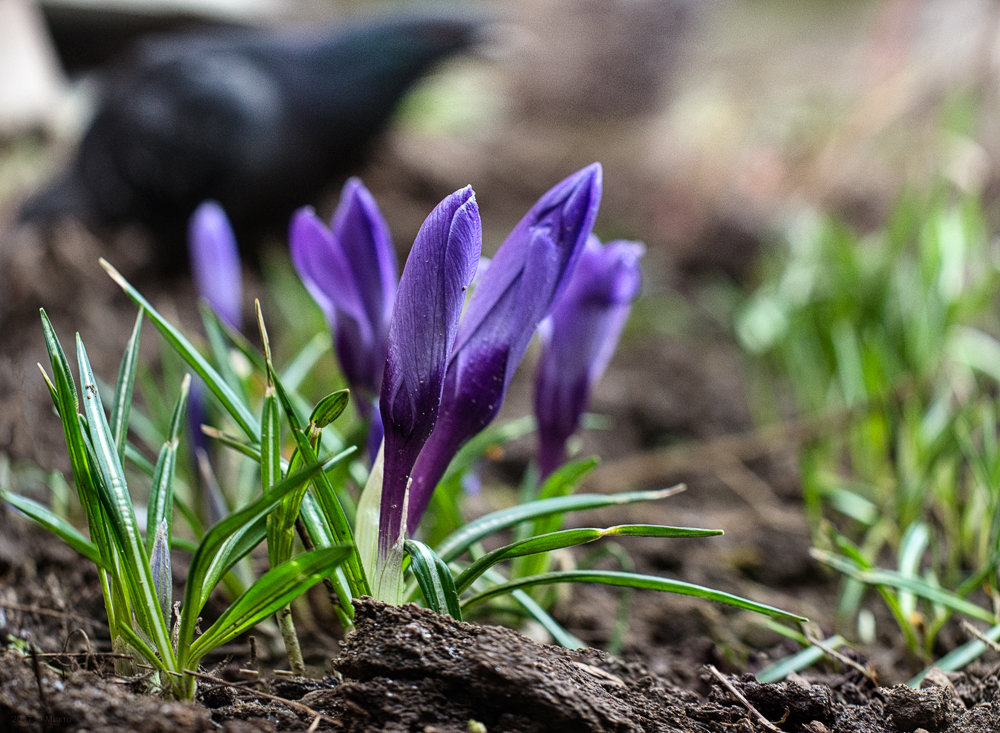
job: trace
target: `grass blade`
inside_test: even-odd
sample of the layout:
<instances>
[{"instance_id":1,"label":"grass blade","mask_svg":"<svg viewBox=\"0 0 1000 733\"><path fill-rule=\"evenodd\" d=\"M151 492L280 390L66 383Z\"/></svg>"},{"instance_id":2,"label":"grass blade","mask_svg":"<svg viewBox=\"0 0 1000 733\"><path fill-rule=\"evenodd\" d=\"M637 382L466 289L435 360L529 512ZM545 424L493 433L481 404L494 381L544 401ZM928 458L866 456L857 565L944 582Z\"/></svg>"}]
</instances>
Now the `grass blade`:
<instances>
[{"instance_id":1,"label":"grass blade","mask_svg":"<svg viewBox=\"0 0 1000 733\"><path fill-rule=\"evenodd\" d=\"M175 351L184 359L204 382L252 442L257 442L260 430L256 419L239 397L219 373L194 347L179 330L167 321L112 265L102 258L99 263L131 300L143 310Z\"/></svg>"},{"instance_id":2,"label":"grass blade","mask_svg":"<svg viewBox=\"0 0 1000 733\"><path fill-rule=\"evenodd\" d=\"M333 487L323 471L317 473L313 482L314 494L330 532L337 543L350 545L354 550L344 564L344 569L352 587L355 596L370 594L370 589L356 548L353 530ZM291 400L277 375L271 372L276 393L291 428L291 432L301 459L308 464L316 463L318 459L306 431L298 417Z\"/></svg>"},{"instance_id":3,"label":"grass blade","mask_svg":"<svg viewBox=\"0 0 1000 733\"><path fill-rule=\"evenodd\" d=\"M823 640L823 647L815 645L810 645L796 653L780 660L766 667L754 675L760 683L772 683L782 681L791 674L799 672L809 667L825 657L827 653L825 649L836 649L846 643L846 639L838 634Z\"/></svg>"},{"instance_id":4,"label":"grass blade","mask_svg":"<svg viewBox=\"0 0 1000 733\"><path fill-rule=\"evenodd\" d=\"M355 595L363 595L370 592L355 540L351 524L330 483L325 471L320 471L314 481L317 496L330 532L337 543L349 545L353 551L344 564L344 569ZM312 421L307 427L303 426L289 393L284 387L275 370L271 359L268 338L259 301L255 305L258 323L265 350L265 363L269 385L273 384L275 393L289 423L298 454L298 460L311 464L318 461L312 441ZM305 490L297 496L294 513L297 517ZM334 398L332 409L336 409L339 398Z\"/></svg>"},{"instance_id":5,"label":"grass blade","mask_svg":"<svg viewBox=\"0 0 1000 733\"><path fill-rule=\"evenodd\" d=\"M138 360L139 344L143 313L141 309L137 314L134 327L121 362L115 390L111 416L112 435L118 448L119 462L124 462L125 450L127 442L127 435Z\"/></svg>"},{"instance_id":6,"label":"grass blade","mask_svg":"<svg viewBox=\"0 0 1000 733\"><path fill-rule=\"evenodd\" d=\"M161 449L154 471L151 491L147 512L147 523L146 542L147 552L151 552L154 538L154 528L158 528L161 523L165 523L165 534L168 547L172 545L172 533L174 482L177 454L191 380L189 375L185 375L181 385L180 393L175 405L167 439Z\"/></svg>"},{"instance_id":7,"label":"grass blade","mask_svg":"<svg viewBox=\"0 0 1000 733\"><path fill-rule=\"evenodd\" d=\"M908 648L919 649L919 641L916 630L901 608L897 594L891 588L884 586L875 586L903 634ZM874 566L862 549L858 547L848 538L834 531L831 536L834 545L844 556L837 559L860 570L873 570ZM850 577L842 594L842 598L850 589L852 605L859 604L863 592L864 584ZM814 553L825 552L814 548L810 554L820 561L829 564L828 559ZM849 585L857 585L857 590L852 589ZM846 572L838 567L834 566L839 572ZM833 553L829 553L831 557L838 558Z\"/></svg>"},{"instance_id":8,"label":"grass blade","mask_svg":"<svg viewBox=\"0 0 1000 733\"><path fill-rule=\"evenodd\" d=\"M913 522L906 530L900 543L899 551L898 570L901 576L919 580L920 574L921 559L930 541L930 530L925 522ZM917 610L917 604L916 597L908 591L900 591L898 598L899 606L905 619L913 619Z\"/></svg>"},{"instance_id":9,"label":"grass blade","mask_svg":"<svg viewBox=\"0 0 1000 733\"><path fill-rule=\"evenodd\" d=\"M77 335L77 351L80 379L84 394L83 407L89 423L92 453L100 479L98 486L101 490L103 503L112 529L125 557L124 568L129 582L127 589L134 604L132 609L142 630L149 636L161 657L172 667L173 649L170 640L170 632L165 623L155 591L149 556L138 528L119 455L109 426L91 365L81 338Z\"/></svg>"},{"instance_id":10,"label":"grass blade","mask_svg":"<svg viewBox=\"0 0 1000 733\"><path fill-rule=\"evenodd\" d=\"M72 525L43 505L29 498L5 491L0 493L0 498L10 504L15 508L29 517L42 527L56 535L84 557L95 563L99 567L105 567L104 561L96 545L84 536Z\"/></svg>"},{"instance_id":11,"label":"grass blade","mask_svg":"<svg viewBox=\"0 0 1000 733\"><path fill-rule=\"evenodd\" d=\"M327 355L330 351L330 337L328 331L320 331L315 334L290 361L283 370L281 375L283 383L290 389L297 390L302 382L323 356Z\"/></svg>"},{"instance_id":12,"label":"grass blade","mask_svg":"<svg viewBox=\"0 0 1000 733\"><path fill-rule=\"evenodd\" d=\"M492 533L508 528L524 521L547 515L613 506L645 501L653 501L673 495L685 489L684 485L679 485L664 489L613 494L586 494L537 500L488 514L470 522L446 538L435 551L446 562L451 562L473 545Z\"/></svg>"},{"instance_id":13,"label":"grass blade","mask_svg":"<svg viewBox=\"0 0 1000 733\"><path fill-rule=\"evenodd\" d=\"M269 339L259 301L255 301L255 310L264 353L267 384L262 411L262 424L260 469L263 491L265 492L282 477L280 408L274 385L275 372ZM290 558L293 550L295 525L308 484L303 484L300 488L283 498L279 505L267 517L267 531L269 564L274 567ZM310 438L314 435L317 411L324 426L341 414L347 403L347 394L335 393L320 401L314 410L309 427ZM290 471L298 461L294 455Z\"/></svg>"},{"instance_id":14,"label":"grass blade","mask_svg":"<svg viewBox=\"0 0 1000 733\"><path fill-rule=\"evenodd\" d=\"M639 525L621 525L605 528L578 528L558 531L521 540L507 545L490 552L475 561L454 580L459 595L468 589L486 570L503 561L519 557L548 552L593 542L608 536L632 536L665 538L702 537L722 535L722 530L705 529L643 524Z\"/></svg>"},{"instance_id":15,"label":"grass blade","mask_svg":"<svg viewBox=\"0 0 1000 733\"><path fill-rule=\"evenodd\" d=\"M211 356L221 376L234 391L240 394L244 403L249 401L243 384L234 368L227 337L235 331L225 324L206 302L202 301L198 305Z\"/></svg>"},{"instance_id":16,"label":"grass blade","mask_svg":"<svg viewBox=\"0 0 1000 733\"><path fill-rule=\"evenodd\" d=\"M407 540L404 545L406 551L410 558L410 568L418 584L429 607L437 613L447 613L457 620L462 621L462 614L454 579L446 563L425 544L414 540Z\"/></svg>"},{"instance_id":17,"label":"grass blade","mask_svg":"<svg viewBox=\"0 0 1000 733\"><path fill-rule=\"evenodd\" d=\"M273 387L269 383L264 399L262 410L261 454L259 463L262 492L265 493L282 479L281 456L281 430L279 410ZM302 497L308 484L304 484L284 498L279 504L267 517L268 558L270 566L275 567L289 558L292 550L291 538L285 543L280 538L286 529L285 515L289 512L289 501L293 502L294 513L291 520L293 524Z\"/></svg>"},{"instance_id":18,"label":"grass blade","mask_svg":"<svg viewBox=\"0 0 1000 733\"><path fill-rule=\"evenodd\" d=\"M542 485L537 498L542 499L570 494L586 475L593 471L601 463L597 457L589 457L568 463L560 467L548 477Z\"/></svg>"},{"instance_id":19,"label":"grass blade","mask_svg":"<svg viewBox=\"0 0 1000 733\"><path fill-rule=\"evenodd\" d=\"M255 463L259 463L261 459L261 453L259 444L251 443L246 441L239 437L229 434L210 426L201 426L202 433L211 439L249 458Z\"/></svg>"},{"instance_id":20,"label":"grass blade","mask_svg":"<svg viewBox=\"0 0 1000 733\"><path fill-rule=\"evenodd\" d=\"M307 492L300 507L300 517L304 534L303 542L309 549L335 546L335 542L327 527L321 511L311 493ZM345 630L351 627L353 616L352 594L342 566L329 578L333 593L336 597L334 608Z\"/></svg>"},{"instance_id":21,"label":"grass blade","mask_svg":"<svg viewBox=\"0 0 1000 733\"><path fill-rule=\"evenodd\" d=\"M535 496L529 497L538 500L570 495L574 493L585 476L598 466L599 461L595 456L568 463L560 467L545 480ZM524 523L515 529L514 538L519 540L551 533L561 529L564 521L564 515L559 513L539 517L530 523ZM517 577L540 574L549 571L550 558L544 554L532 554L521 556L513 565L510 575Z\"/></svg>"},{"instance_id":22,"label":"grass blade","mask_svg":"<svg viewBox=\"0 0 1000 733\"><path fill-rule=\"evenodd\" d=\"M163 670L168 668L146 641L131 628L126 623L119 627L120 634L128 644L130 648L151 666L156 669Z\"/></svg>"},{"instance_id":23,"label":"grass blade","mask_svg":"<svg viewBox=\"0 0 1000 733\"><path fill-rule=\"evenodd\" d=\"M42 309L41 316L43 333L53 372L52 379L42 372L63 426L67 448L79 498L87 516L90 539L101 555L102 563L98 567L98 574L112 637L115 642L131 622L131 613L122 583L123 574L118 571L122 561L117 552L97 484L98 479L90 459L87 443L81 427L78 395L66 355L46 313Z\"/></svg>"},{"instance_id":24,"label":"grass blade","mask_svg":"<svg viewBox=\"0 0 1000 733\"><path fill-rule=\"evenodd\" d=\"M866 570L845 559L831 553L814 549L810 554L815 558L841 572L865 584L875 586L887 586L910 592L919 597L980 621L991 624L996 623L996 617L992 612L942 588L930 584L919 578L904 576L894 571L877 568Z\"/></svg>"},{"instance_id":25,"label":"grass blade","mask_svg":"<svg viewBox=\"0 0 1000 733\"><path fill-rule=\"evenodd\" d=\"M126 483L123 469L106 416L91 366L81 339L77 335L77 346L78 364L84 397L82 404L89 428L90 445L99 475L98 487L102 490L104 505L109 514L111 525L127 553L136 550L136 558L148 563L148 556L144 552Z\"/></svg>"},{"instance_id":26,"label":"grass blade","mask_svg":"<svg viewBox=\"0 0 1000 733\"><path fill-rule=\"evenodd\" d=\"M313 478L321 469L321 465L313 464L305 469L281 481L258 500L214 525L204 536L193 556L185 589L178 649L190 644L198 617L211 592L225 573L263 538L265 517L285 496Z\"/></svg>"},{"instance_id":27,"label":"grass blade","mask_svg":"<svg viewBox=\"0 0 1000 733\"><path fill-rule=\"evenodd\" d=\"M71 465L81 504L86 511L91 540L102 554L105 566L109 566L111 542L97 484L78 417L79 403L78 395L65 353L44 310L41 313L43 332L53 371L52 379L45 377L63 426Z\"/></svg>"},{"instance_id":28,"label":"grass blade","mask_svg":"<svg viewBox=\"0 0 1000 733\"><path fill-rule=\"evenodd\" d=\"M931 665L923 670L915 677L906 683L911 687L919 687L924 678L934 668L947 672L956 671L962 669L987 651L991 644L996 644L1000 639L1000 625L995 625L983 633L981 639L973 639L957 647L937 660Z\"/></svg>"},{"instance_id":29,"label":"grass blade","mask_svg":"<svg viewBox=\"0 0 1000 733\"><path fill-rule=\"evenodd\" d=\"M618 571L586 570L573 570L552 572L512 580L476 593L463 602L463 609L514 590L535 586L567 582L590 583L674 593L706 599L752 611L774 618L799 622L808 621L805 617L728 593L673 579Z\"/></svg>"},{"instance_id":30,"label":"grass blade","mask_svg":"<svg viewBox=\"0 0 1000 733\"><path fill-rule=\"evenodd\" d=\"M221 319L208 304L203 301L199 304L199 310L206 333L213 340L212 331L219 337L219 342L228 346L220 351L223 351L230 347L245 358L253 370L264 372L264 363L260 353L250 342L241 331L233 328ZM329 345L329 337L326 333L319 336L325 336Z\"/></svg>"},{"instance_id":31,"label":"grass blade","mask_svg":"<svg viewBox=\"0 0 1000 733\"><path fill-rule=\"evenodd\" d=\"M242 594L191 646L186 662L191 665L196 665L201 656L245 631L260 621L286 605L335 570L338 565L351 554L353 548L345 544L307 552L270 570Z\"/></svg>"}]
</instances>

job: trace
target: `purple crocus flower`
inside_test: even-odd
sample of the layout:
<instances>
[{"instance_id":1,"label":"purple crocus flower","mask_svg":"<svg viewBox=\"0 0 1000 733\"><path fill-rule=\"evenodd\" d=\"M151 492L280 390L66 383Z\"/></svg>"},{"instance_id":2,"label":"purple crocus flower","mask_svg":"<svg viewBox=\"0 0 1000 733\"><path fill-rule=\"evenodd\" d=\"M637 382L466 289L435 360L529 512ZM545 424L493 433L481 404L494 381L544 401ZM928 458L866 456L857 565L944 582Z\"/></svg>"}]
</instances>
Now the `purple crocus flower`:
<instances>
[{"instance_id":1,"label":"purple crocus flower","mask_svg":"<svg viewBox=\"0 0 1000 733\"><path fill-rule=\"evenodd\" d=\"M540 329L542 348L535 385L535 412L538 424L540 474L544 478L566 461L565 443L578 427L592 388L607 367L640 286L641 277L639 261L644 252L644 246L636 242L614 241L603 247L596 238L591 236L565 291Z\"/></svg>"},{"instance_id":2,"label":"purple crocus flower","mask_svg":"<svg viewBox=\"0 0 1000 733\"><path fill-rule=\"evenodd\" d=\"M188 248L194 283L199 296L204 299L225 324L237 331L242 328L242 270L238 247L232 227L223 209L217 202L209 200L200 204L190 218L188 226ZM191 385L188 402L187 420L196 450L205 450L208 443L200 427L207 417L206 387L201 380L195 380Z\"/></svg>"},{"instance_id":3,"label":"purple crocus flower","mask_svg":"<svg viewBox=\"0 0 1000 733\"><path fill-rule=\"evenodd\" d=\"M336 351L344 374L360 405L371 405L379 394L392 306L397 284L397 263L388 227L372 196L358 179L352 178L345 184L339 204L329 229L308 206L296 212L291 223L290 244L293 263L301 279L322 310L333 331Z\"/></svg>"},{"instance_id":4,"label":"purple crocus flower","mask_svg":"<svg viewBox=\"0 0 1000 733\"><path fill-rule=\"evenodd\" d=\"M416 527L450 461L463 444L486 427L498 414L509 383L540 321L546 316L576 265L595 221L602 189L602 168L597 162L566 178L541 197L503 242L473 294L460 325L454 350L448 363L438 423L416 461L409 500L407 527Z\"/></svg>"},{"instance_id":5,"label":"purple crocus flower","mask_svg":"<svg viewBox=\"0 0 1000 733\"><path fill-rule=\"evenodd\" d=\"M466 187L443 200L431 213L418 233L401 277L389 326L387 354L381 387L380 408L385 433L383 478L380 511L378 555L386 558L402 527L404 499L414 463L437 420L448 357L453 349L466 290L474 277L481 249L482 231L478 208L472 188Z\"/></svg>"},{"instance_id":6,"label":"purple crocus flower","mask_svg":"<svg viewBox=\"0 0 1000 733\"><path fill-rule=\"evenodd\" d=\"M233 229L222 207L214 201L204 201L195 211L189 221L188 242L192 271L197 291L228 326L238 330L242 324L242 286L240 257Z\"/></svg>"}]
</instances>

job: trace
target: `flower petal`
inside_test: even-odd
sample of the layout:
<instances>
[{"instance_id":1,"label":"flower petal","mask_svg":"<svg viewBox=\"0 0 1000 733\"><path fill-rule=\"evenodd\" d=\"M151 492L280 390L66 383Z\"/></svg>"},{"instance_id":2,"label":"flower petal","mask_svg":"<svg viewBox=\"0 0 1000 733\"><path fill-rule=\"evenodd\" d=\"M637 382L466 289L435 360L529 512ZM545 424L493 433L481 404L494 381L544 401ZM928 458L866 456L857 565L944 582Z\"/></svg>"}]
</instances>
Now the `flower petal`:
<instances>
[{"instance_id":1,"label":"flower petal","mask_svg":"<svg viewBox=\"0 0 1000 733\"><path fill-rule=\"evenodd\" d=\"M361 310L351 305L360 301L356 296L356 286L351 272L341 253L335 246L331 232L310 207L305 207L293 213L289 238L292 262L300 278L312 297L320 306L332 327L336 326L338 309L348 312L355 318L361 317ZM335 306L334 299L335 292L339 301Z\"/></svg>"},{"instance_id":2,"label":"flower petal","mask_svg":"<svg viewBox=\"0 0 1000 733\"><path fill-rule=\"evenodd\" d=\"M490 261L489 269L473 295L462 323L455 352L462 350L467 342L475 339L496 306L510 289L515 281L524 275L528 261L532 260L532 267L544 267L546 272L547 286L531 293L532 297L521 305L519 323L507 325L512 336L515 332L524 345L514 365L519 362L535 327L565 286L564 274L572 271L595 222L602 191L602 169L599 163L594 163L563 180L544 194L518 223Z\"/></svg>"},{"instance_id":3,"label":"flower petal","mask_svg":"<svg viewBox=\"0 0 1000 733\"><path fill-rule=\"evenodd\" d=\"M384 362L389 319L396 286L396 260L387 225L371 195L358 179L352 177L345 186L330 230L308 209L299 210L293 218L290 238L293 261L300 276L332 326L337 354L347 380L359 398L358 404L374 399L378 393Z\"/></svg>"},{"instance_id":4,"label":"flower petal","mask_svg":"<svg viewBox=\"0 0 1000 733\"><path fill-rule=\"evenodd\" d=\"M242 326L242 282L240 257L234 233L225 212L219 204L213 201L205 201L196 209L189 222L188 241L192 269L197 291L209 304L224 322L236 330Z\"/></svg>"},{"instance_id":5,"label":"flower petal","mask_svg":"<svg viewBox=\"0 0 1000 733\"><path fill-rule=\"evenodd\" d=\"M413 464L437 419L447 359L453 348L466 289L474 276L481 248L481 224L473 190L467 187L448 197L437 206L420 229L401 276L389 329L387 354L381 390L380 408L385 432L384 476L380 522L380 557L399 535L403 501Z\"/></svg>"},{"instance_id":6,"label":"flower petal","mask_svg":"<svg viewBox=\"0 0 1000 733\"><path fill-rule=\"evenodd\" d=\"M384 340L393 308L393 302L398 279L398 266L388 226L371 194L357 178L351 178L345 184L340 203L334 216L331 228L334 239L338 242L358 286L359 293L368 321Z\"/></svg>"},{"instance_id":7,"label":"flower petal","mask_svg":"<svg viewBox=\"0 0 1000 733\"><path fill-rule=\"evenodd\" d=\"M415 526L426 509L434 489L459 447L493 420L500 409L507 388L540 321L545 317L576 263L594 223L601 193L601 166L595 163L560 182L538 200L500 247L468 304L448 366L438 423L414 466L408 525Z\"/></svg>"},{"instance_id":8,"label":"flower petal","mask_svg":"<svg viewBox=\"0 0 1000 733\"><path fill-rule=\"evenodd\" d=\"M535 407L540 445L539 460L542 476L548 475L564 461L565 442L577 428L593 387L607 367L640 285L641 277L639 262L645 248L636 242L616 241L602 247L596 238L591 238L565 291L540 329L542 348L535 385Z\"/></svg>"}]
</instances>

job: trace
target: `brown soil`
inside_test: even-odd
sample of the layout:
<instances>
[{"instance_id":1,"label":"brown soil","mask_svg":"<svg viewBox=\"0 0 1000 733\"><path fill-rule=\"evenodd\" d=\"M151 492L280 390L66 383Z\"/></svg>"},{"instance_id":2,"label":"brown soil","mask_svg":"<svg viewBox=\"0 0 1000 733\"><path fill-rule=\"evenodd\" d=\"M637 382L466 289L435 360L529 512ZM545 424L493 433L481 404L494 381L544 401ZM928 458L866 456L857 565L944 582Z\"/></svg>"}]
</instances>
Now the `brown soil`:
<instances>
[{"instance_id":1,"label":"brown soil","mask_svg":"<svg viewBox=\"0 0 1000 733\"><path fill-rule=\"evenodd\" d=\"M642 731L724 733L735 731L791 731L843 733L923 731L975 732L998 729L1000 718L996 671L980 676L938 674L919 691L902 685L880 689L858 672L822 682L796 677L778 684L761 684L751 675L724 675L711 665L701 668L696 690L653 672L639 662L628 662L592 649L576 651L536 643L508 628L462 623L412 605L394 607L363 598L355 603L357 625L331 664L333 674L320 678L259 677L234 665L201 677L197 703L169 702L143 693L144 676L123 678L107 672L107 663L98 654L25 654L14 651L0 651L0 726L9 731L74 730L267 730L416 731L450 733L485 730L518 732L573 731L600 733ZM96 664L103 673L81 668L81 664Z\"/></svg>"}]
</instances>

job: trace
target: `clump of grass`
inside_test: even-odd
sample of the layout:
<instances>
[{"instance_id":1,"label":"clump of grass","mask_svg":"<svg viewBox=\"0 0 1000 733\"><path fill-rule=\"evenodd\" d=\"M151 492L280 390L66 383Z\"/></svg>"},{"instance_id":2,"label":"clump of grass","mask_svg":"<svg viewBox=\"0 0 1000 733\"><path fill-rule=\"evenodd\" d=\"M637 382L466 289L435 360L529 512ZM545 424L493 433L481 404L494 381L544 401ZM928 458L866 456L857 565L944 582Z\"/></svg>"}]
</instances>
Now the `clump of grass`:
<instances>
[{"instance_id":1,"label":"clump of grass","mask_svg":"<svg viewBox=\"0 0 1000 733\"><path fill-rule=\"evenodd\" d=\"M322 468L316 465L275 482L259 499L236 511L207 531L195 545L182 602L173 604L171 566L174 466L190 379L185 377L176 400L170 432L156 462L146 514L145 532L139 525L123 467L142 318L138 318L121 366L109 419L83 341L76 337L80 390L76 387L65 353L44 311L41 316L53 374L43 373L63 426L79 498L88 520L89 539L46 507L6 491L3 498L60 537L97 567L114 645L154 668L161 688L180 698L192 698L196 686L193 672L202 656L247 630L322 579L349 556L351 545L333 545L287 559L250 584L205 631L197 632L200 613L222 577L261 541L265 522L288 495L301 487Z\"/></svg>"},{"instance_id":2,"label":"clump of grass","mask_svg":"<svg viewBox=\"0 0 1000 733\"><path fill-rule=\"evenodd\" d=\"M842 622L867 637L870 618L862 604L869 590L875 590L885 603L915 660L933 661L939 632L955 614L989 624L988 637L1000 637L995 610L1000 543L1000 426L997 401L1000 353L993 316L1000 277L1000 261L979 200L942 190L928 197L905 196L882 229L863 235L831 217L811 216L790 231L786 250L772 260L764 281L741 314L737 332L748 349L764 355L799 412L836 416L837 425L804 448L801 455L803 496L814 535L814 557L845 575L838 610Z\"/></svg>"}]
</instances>

